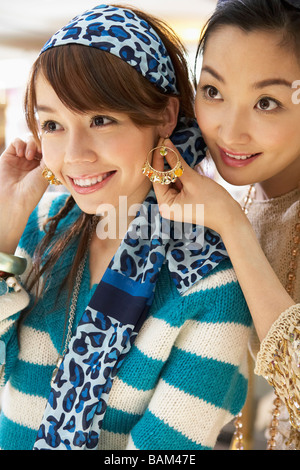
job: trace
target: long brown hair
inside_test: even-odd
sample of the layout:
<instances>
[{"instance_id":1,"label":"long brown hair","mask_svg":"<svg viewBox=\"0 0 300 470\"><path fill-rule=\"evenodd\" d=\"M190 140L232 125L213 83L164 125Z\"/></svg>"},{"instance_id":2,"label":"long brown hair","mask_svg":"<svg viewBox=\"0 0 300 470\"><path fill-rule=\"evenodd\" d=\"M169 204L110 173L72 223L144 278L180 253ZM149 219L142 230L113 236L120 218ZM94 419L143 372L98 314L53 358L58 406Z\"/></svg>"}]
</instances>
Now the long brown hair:
<instances>
[{"instance_id":1,"label":"long brown hair","mask_svg":"<svg viewBox=\"0 0 300 470\"><path fill-rule=\"evenodd\" d=\"M38 74L43 74L65 106L78 113L83 113L93 111L99 111L103 108L126 113L137 126L158 125L161 112L167 107L170 94L165 94L130 66L120 59L108 53L89 47L78 45L65 45L59 47L55 47L41 54L33 65L25 96L25 110L28 127L38 141L39 137L38 124L36 118L36 103L35 84ZM91 220L91 215L83 213L63 237L52 243L55 232L60 221L67 216L76 203L71 195L61 211L45 223L45 235L41 243L36 249L33 260L33 279L28 288L32 289L35 284L38 293L38 285L41 275L50 276L52 267L75 236L79 238L79 246L70 272L66 277L64 284L68 283L70 293L74 284L75 276L79 265L86 248L88 233L87 227ZM190 73L186 60L186 51L175 33L162 21L139 10L130 8L141 18L148 22L156 31L162 40L169 54L175 68L180 106L179 116L194 117L193 103L194 99L194 90L189 78ZM41 261L47 248L47 260Z\"/></svg>"}]
</instances>

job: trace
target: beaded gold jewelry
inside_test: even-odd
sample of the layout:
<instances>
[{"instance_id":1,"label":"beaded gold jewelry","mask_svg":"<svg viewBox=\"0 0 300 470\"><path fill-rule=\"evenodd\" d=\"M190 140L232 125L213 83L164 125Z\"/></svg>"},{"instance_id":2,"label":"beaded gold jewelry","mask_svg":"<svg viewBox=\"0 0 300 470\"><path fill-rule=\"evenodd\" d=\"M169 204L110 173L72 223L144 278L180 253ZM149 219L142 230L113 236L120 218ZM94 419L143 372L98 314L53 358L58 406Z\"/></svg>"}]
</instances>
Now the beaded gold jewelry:
<instances>
[{"instance_id":1,"label":"beaded gold jewelry","mask_svg":"<svg viewBox=\"0 0 300 470\"><path fill-rule=\"evenodd\" d=\"M150 182L157 182L163 185L168 184L174 183L178 177L182 176L183 172L183 168L180 162L178 154L172 149L163 145L159 146L161 147L156 147L151 150L148 154L147 159L142 169L142 173L149 178ZM148 160L149 155L159 148L160 150L160 155L164 157L167 155L169 151L173 152L176 156L177 160L175 167L170 170L166 171L159 171L154 169L150 164Z\"/></svg>"},{"instance_id":2,"label":"beaded gold jewelry","mask_svg":"<svg viewBox=\"0 0 300 470\"><path fill-rule=\"evenodd\" d=\"M57 179L53 173L49 168L45 167L42 172L42 176L50 183L48 184L55 185L62 185L62 183Z\"/></svg>"},{"instance_id":3,"label":"beaded gold jewelry","mask_svg":"<svg viewBox=\"0 0 300 470\"><path fill-rule=\"evenodd\" d=\"M282 402L275 389L275 383L280 381L278 377L284 377L284 373L281 370L286 359L286 356L289 352L290 346L295 340L294 336L297 332L299 337L299 332L296 328L292 335L291 333L289 339L283 337L280 341L274 357L274 361L269 366L270 375L268 379L269 383L273 386L275 393L274 408L272 414L272 419L270 427L270 439L268 440L267 447L268 450L275 450L276 446L276 436L278 432L278 418L280 414L280 409ZM298 211L296 223L294 228L293 243L291 254L291 260L289 266L290 269L287 275L286 286L285 285L286 290L291 297L293 297L294 293L296 278L296 271L298 264L298 257L300 249L300 211ZM299 423L300 417L298 400L291 394L289 394L289 400L285 400L285 404L288 410L292 411L289 415L291 424L294 429L299 429ZM292 370L289 378L285 378L284 386L286 387L286 381L289 381L288 387L299 380L299 373ZM295 416L298 416L298 421L296 424L292 418L294 409L296 409ZM295 355L295 350L291 353Z\"/></svg>"},{"instance_id":4,"label":"beaded gold jewelry","mask_svg":"<svg viewBox=\"0 0 300 470\"><path fill-rule=\"evenodd\" d=\"M242 208L243 212L247 215L254 199L255 197L256 189L255 191L255 186L253 183L250 187L248 192L245 198L244 199L244 204Z\"/></svg>"},{"instance_id":5,"label":"beaded gold jewelry","mask_svg":"<svg viewBox=\"0 0 300 470\"><path fill-rule=\"evenodd\" d=\"M283 401L289 414L289 419L291 427L289 431L289 435L284 441L285 446L291 450L296 450L300 448L300 393L299 389L300 373L300 329L293 322L288 330L278 342L278 347L273 355L273 359L269 364L265 377L275 391L275 399L273 403L274 407L272 414L272 420L269 429L268 451L276 449L276 439L278 432L280 410Z\"/></svg>"},{"instance_id":6,"label":"beaded gold jewelry","mask_svg":"<svg viewBox=\"0 0 300 470\"><path fill-rule=\"evenodd\" d=\"M280 341L272 362L269 366L269 375L267 379L271 386L273 386L275 397L273 404L272 418L269 428L270 437L267 443L267 450L276 450L276 437L278 433L280 410L283 404L275 387L280 381L284 383L284 387L290 386L295 383L298 379L299 372L297 371L298 375L291 369L291 376L287 379L283 370L285 365L286 355L289 354L290 345L295 341L296 334L298 334L297 338L299 341L300 335L300 331L295 328L289 339L283 338ZM293 243L291 254L291 259L285 287L288 294L292 297L294 293L296 278L296 272L298 264L298 257L300 249L300 211L298 211L296 223L294 228ZM290 400L285 400L285 404L290 413L290 420L292 427L292 432L296 433L300 425L299 400L293 395ZM234 446L235 450L243 450L242 413L239 413L234 422L235 427L234 438ZM255 186L251 185L247 195L244 200L244 205L242 209L245 214L248 214L249 209L255 197ZM299 435L294 438L299 440ZM286 384L287 380L291 383ZM294 350L291 354L295 354Z\"/></svg>"}]
</instances>

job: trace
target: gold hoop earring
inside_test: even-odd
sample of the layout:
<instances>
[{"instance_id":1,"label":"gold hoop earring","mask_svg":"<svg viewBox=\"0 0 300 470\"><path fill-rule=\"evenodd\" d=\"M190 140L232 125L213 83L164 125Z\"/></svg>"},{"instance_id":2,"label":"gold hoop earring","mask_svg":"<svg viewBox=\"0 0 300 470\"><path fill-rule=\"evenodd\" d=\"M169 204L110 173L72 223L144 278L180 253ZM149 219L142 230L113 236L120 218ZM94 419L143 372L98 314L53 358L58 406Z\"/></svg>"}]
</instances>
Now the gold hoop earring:
<instances>
[{"instance_id":1,"label":"gold hoop earring","mask_svg":"<svg viewBox=\"0 0 300 470\"><path fill-rule=\"evenodd\" d=\"M171 148L161 145L161 146L153 148L148 154L146 161L142 169L142 173L149 178L150 182L157 182L163 185L167 184L174 183L178 177L182 176L184 170L180 162L178 154ZM164 158L168 154L168 150L172 152L176 155L177 161L175 167L170 170L166 171L159 171L154 169L150 164L148 160L149 155L158 149L160 149L160 153Z\"/></svg>"},{"instance_id":2,"label":"gold hoop earring","mask_svg":"<svg viewBox=\"0 0 300 470\"><path fill-rule=\"evenodd\" d=\"M62 184L55 176L51 170L46 167L45 167L42 172L42 176L50 183L48 184L55 185L62 185Z\"/></svg>"}]
</instances>

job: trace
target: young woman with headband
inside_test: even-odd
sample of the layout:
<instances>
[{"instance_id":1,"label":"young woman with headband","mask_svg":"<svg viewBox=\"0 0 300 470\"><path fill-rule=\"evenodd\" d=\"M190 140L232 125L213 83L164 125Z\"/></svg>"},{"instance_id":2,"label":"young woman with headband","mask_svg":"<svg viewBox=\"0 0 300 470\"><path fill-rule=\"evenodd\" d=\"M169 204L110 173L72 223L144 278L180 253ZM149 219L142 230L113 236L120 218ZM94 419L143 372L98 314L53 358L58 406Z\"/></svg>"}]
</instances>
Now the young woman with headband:
<instances>
[{"instance_id":1,"label":"young woman with headband","mask_svg":"<svg viewBox=\"0 0 300 470\"><path fill-rule=\"evenodd\" d=\"M193 93L181 44L161 22L141 12L113 5L101 5L78 16L54 35L44 47L33 67L25 101L27 124L41 147L40 154L33 145L17 141L1 156L0 167L1 234L0 249L8 264L1 266L3 291L0 299L2 407L0 419L0 449L136 449L197 450L213 448L220 430L242 408L247 392L247 342L251 327L251 317L222 241L214 231L189 225L177 236L181 224L168 224L160 218L152 185L156 180L149 170L154 149L158 147L162 155L173 155L172 167L164 175L165 180L175 181L183 172L177 152L193 167L203 158L201 136L194 118ZM104 237L102 221L116 222L117 237ZM45 193L47 182L65 185L68 194ZM27 269L19 279L20 269L17 257L27 259ZM177 148L170 150L163 141L168 135ZM127 200L128 212L121 211L121 197Z\"/></svg>"}]
</instances>

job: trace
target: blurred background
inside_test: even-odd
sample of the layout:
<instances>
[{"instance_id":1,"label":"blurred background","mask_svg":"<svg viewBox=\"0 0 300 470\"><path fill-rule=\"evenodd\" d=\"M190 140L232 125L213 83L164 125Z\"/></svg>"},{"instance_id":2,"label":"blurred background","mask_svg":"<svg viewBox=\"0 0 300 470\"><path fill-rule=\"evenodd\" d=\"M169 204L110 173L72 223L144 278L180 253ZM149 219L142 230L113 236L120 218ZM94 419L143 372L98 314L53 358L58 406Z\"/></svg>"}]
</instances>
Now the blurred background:
<instances>
[{"instance_id":1,"label":"blurred background","mask_svg":"<svg viewBox=\"0 0 300 470\"><path fill-rule=\"evenodd\" d=\"M96 6L98 0L25 0L6 1L2 0L0 6L0 155L6 145L16 137L26 138L28 131L25 123L23 109L23 97L26 83L31 66L44 43L59 29L75 16L89 8ZM177 33L186 47L191 70L193 70L197 45L202 27L214 9L217 1L213 0L133 0L124 1L120 0L115 3L140 8L165 20ZM268 425L270 404L269 394L270 388L263 379L251 378L251 405L247 412L247 421L250 433L250 449L265 449L264 429ZM234 424L230 423L222 432L215 449L221 450L230 448ZM228 190L233 193L238 190L227 185ZM108 0L108 5L115 2Z\"/></svg>"}]
</instances>

